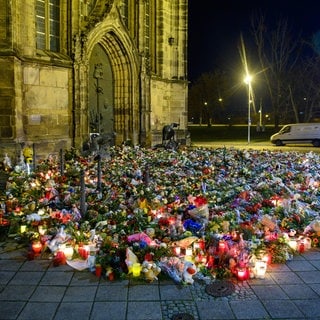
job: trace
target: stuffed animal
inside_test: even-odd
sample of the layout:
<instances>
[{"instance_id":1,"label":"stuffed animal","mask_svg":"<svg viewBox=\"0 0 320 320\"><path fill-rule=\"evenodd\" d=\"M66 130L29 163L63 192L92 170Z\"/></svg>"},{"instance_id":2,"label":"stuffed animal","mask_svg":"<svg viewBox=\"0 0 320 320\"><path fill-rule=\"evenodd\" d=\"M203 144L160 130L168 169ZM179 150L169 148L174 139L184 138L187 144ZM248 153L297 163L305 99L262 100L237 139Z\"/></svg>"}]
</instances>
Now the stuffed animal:
<instances>
[{"instance_id":1,"label":"stuffed animal","mask_svg":"<svg viewBox=\"0 0 320 320\"><path fill-rule=\"evenodd\" d=\"M33 149L29 147L25 147L23 150L23 154L25 162L26 163L27 163L31 164L33 161Z\"/></svg>"},{"instance_id":2,"label":"stuffed animal","mask_svg":"<svg viewBox=\"0 0 320 320\"><path fill-rule=\"evenodd\" d=\"M193 276L197 273L197 268L193 262L187 261L186 261L184 265L183 280L184 283L189 284L193 284L194 282Z\"/></svg>"},{"instance_id":3,"label":"stuffed animal","mask_svg":"<svg viewBox=\"0 0 320 320\"><path fill-rule=\"evenodd\" d=\"M50 240L46 243L47 247L51 250L52 253L56 254L59 250L60 245L64 243L70 239L70 235L67 234L64 229L64 226L62 226L59 230L57 234Z\"/></svg>"},{"instance_id":4,"label":"stuffed animal","mask_svg":"<svg viewBox=\"0 0 320 320\"><path fill-rule=\"evenodd\" d=\"M306 234L310 232L315 232L317 236L320 236L320 220L317 220L317 219L313 221L305 228L303 233Z\"/></svg>"},{"instance_id":5,"label":"stuffed animal","mask_svg":"<svg viewBox=\"0 0 320 320\"><path fill-rule=\"evenodd\" d=\"M157 276L160 274L161 270L161 268L157 266L155 262L149 261L144 261L142 265L142 273L144 274L145 280L147 280L149 282L153 282L154 280L158 280Z\"/></svg>"}]
</instances>

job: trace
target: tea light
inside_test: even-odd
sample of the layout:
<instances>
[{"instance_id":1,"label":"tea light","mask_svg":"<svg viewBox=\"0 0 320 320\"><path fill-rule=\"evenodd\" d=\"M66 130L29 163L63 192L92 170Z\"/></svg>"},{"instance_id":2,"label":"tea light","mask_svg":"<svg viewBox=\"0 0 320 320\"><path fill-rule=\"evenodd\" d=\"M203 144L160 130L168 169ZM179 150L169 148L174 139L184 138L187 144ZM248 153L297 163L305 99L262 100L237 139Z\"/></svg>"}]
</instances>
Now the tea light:
<instances>
[{"instance_id":1,"label":"tea light","mask_svg":"<svg viewBox=\"0 0 320 320\"><path fill-rule=\"evenodd\" d=\"M139 277L141 272L141 264L139 263L133 263L132 268L132 272L134 277Z\"/></svg>"},{"instance_id":2,"label":"tea light","mask_svg":"<svg viewBox=\"0 0 320 320\"><path fill-rule=\"evenodd\" d=\"M33 241L32 247L32 251L33 249L34 253L38 254L40 253L42 249L42 245L40 241L35 241L34 243Z\"/></svg>"},{"instance_id":3,"label":"tea light","mask_svg":"<svg viewBox=\"0 0 320 320\"><path fill-rule=\"evenodd\" d=\"M295 251L297 250L298 246L297 240L295 239L291 239L288 241L288 245Z\"/></svg>"},{"instance_id":4,"label":"tea light","mask_svg":"<svg viewBox=\"0 0 320 320\"><path fill-rule=\"evenodd\" d=\"M65 248L63 248L63 251L67 260L71 260L73 256L74 250L75 249L71 246L65 246Z\"/></svg>"},{"instance_id":5,"label":"tea light","mask_svg":"<svg viewBox=\"0 0 320 320\"><path fill-rule=\"evenodd\" d=\"M202 250L206 249L205 248L205 240L204 239L200 239L198 243L199 243L199 248Z\"/></svg>"},{"instance_id":6,"label":"tea light","mask_svg":"<svg viewBox=\"0 0 320 320\"><path fill-rule=\"evenodd\" d=\"M193 247L193 248L195 251L200 248L200 246L199 242L194 242Z\"/></svg>"},{"instance_id":7,"label":"tea light","mask_svg":"<svg viewBox=\"0 0 320 320\"><path fill-rule=\"evenodd\" d=\"M266 272L267 268L267 262L262 260L257 260L255 264L255 273L256 277L260 279L264 279L265 277Z\"/></svg>"},{"instance_id":8,"label":"tea light","mask_svg":"<svg viewBox=\"0 0 320 320\"><path fill-rule=\"evenodd\" d=\"M214 266L214 257L213 256L209 256L207 260L206 267L210 269L211 268Z\"/></svg>"},{"instance_id":9,"label":"tea light","mask_svg":"<svg viewBox=\"0 0 320 320\"><path fill-rule=\"evenodd\" d=\"M102 271L102 266L100 264L96 264L95 267L95 273L97 277L101 277Z\"/></svg>"},{"instance_id":10,"label":"tea light","mask_svg":"<svg viewBox=\"0 0 320 320\"><path fill-rule=\"evenodd\" d=\"M237 279L243 281L247 279L248 277L248 272L247 268L238 268L237 271Z\"/></svg>"},{"instance_id":11,"label":"tea light","mask_svg":"<svg viewBox=\"0 0 320 320\"><path fill-rule=\"evenodd\" d=\"M193 250L192 252L192 248L188 247L190 248L186 248L185 255L188 256L192 256Z\"/></svg>"},{"instance_id":12,"label":"tea light","mask_svg":"<svg viewBox=\"0 0 320 320\"><path fill-rule=\"evenodd\" d=\"M86 259L87 259L90 253L90 246L88 245L84 245L83 248L83 258Z\"/></svg>"},{"instance_id":13,"label":"tea light","mask_svg":"<svg viewBox=\"0 0 320 320\"><path fill-rule=\"evenodd\" d=\"M45 235L47 229L45 229L47 228L41 225L40 226L39 224L38 229L39 234L43 236L44 235Z\"/></svg>"},{"instance_id":14,"label":"tea light","mask_svg":"<svg viewBox=\"0 0 320 320\"><path fill-rule=\"evenodd\" d=\"M219 240L219 253L224 253L226 249L226 243L225 242L221 240L220 242Z\"/></svg>"},{"instance_id":15,"label":"tea light","mask_svg":"<svg viewBox=\"0 0 320 320\"><path fill-rule=\"evenodd\" d=\"M170 225L174 225L176 221L176 218L174 217L169 217L168 220Z\"/></svg>"},{"instance_id":16,"label":"tea light","mask_svg":"<svg viewBox=\"0 0 320 320\"><path fill-rule=\"evenodd\" d=\"M305 244L303 239L299 241L298 248L299 253L304 253L305 251Z\"/></svg>"},{"instance_id":17,"label":"tea light","mask_svg":"<svg viewBox=\"0 0 320 320\"><path fill-rule=\"evenodd\" d=\"M181 247L177 246L174 248L174 251L175 255L179 256L181 253Z\"/></svg>"}]
</instances>

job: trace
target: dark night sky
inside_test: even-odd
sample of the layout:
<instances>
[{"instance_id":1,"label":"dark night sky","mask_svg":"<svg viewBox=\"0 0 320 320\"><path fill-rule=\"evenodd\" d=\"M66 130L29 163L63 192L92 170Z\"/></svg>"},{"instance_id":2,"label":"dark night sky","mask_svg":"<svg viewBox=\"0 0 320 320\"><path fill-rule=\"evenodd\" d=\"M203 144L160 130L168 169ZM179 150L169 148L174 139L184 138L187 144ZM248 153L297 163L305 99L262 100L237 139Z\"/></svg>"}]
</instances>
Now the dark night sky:
<instances>
[{"instance_id":1,"label":"dark night sky","mask_svg":"<svg viewBox=\"0 0 320 320\"><path fill-rule=\"evenodd\" d=\"M320 30L320 0L290 0L257 0L253 1L243 0L189 0L189 31L188 48L189 46L188 59L189 69L188 74L190 82L194 80L202 73L213 71L217 68L226 70L235 68L241 64L238 46L240 39L240 34L243 34L245 41L251 37L251 17L259 12L263 13L267 20L267 24L272 28L276 25L276 21L280 18L287 19L290 28L293 34L301 32L305 38L310 38L315 33Z\"/></svg>"}]
</instances>

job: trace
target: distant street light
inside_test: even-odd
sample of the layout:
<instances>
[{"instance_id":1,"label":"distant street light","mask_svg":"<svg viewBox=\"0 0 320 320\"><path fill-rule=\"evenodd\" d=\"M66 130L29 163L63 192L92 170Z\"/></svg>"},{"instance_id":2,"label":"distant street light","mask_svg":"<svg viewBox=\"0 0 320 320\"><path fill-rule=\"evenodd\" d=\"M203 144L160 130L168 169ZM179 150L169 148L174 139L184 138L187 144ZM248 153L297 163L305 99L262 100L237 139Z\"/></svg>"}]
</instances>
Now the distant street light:
<instances>
[{"instance_id":1,"label":"distant street light","mask_svg":"<svg viewBox=\"0 0 320 320\"><path fill-rule=\"evenodd\" d=\"M251 117L250 112L251 96L252 96L251 91L251 86L252 76L249 74L248 73L244 79L244 81L248 86L248 144L250 144L250 135Z\"/></svg>"},{"instance_id":2,"label":"distant street light","mask_svg":"<svg viewBox=\"0 0 320 320\"><path fill-rule=\"evenodd\" d=\"M205 100L204 105L204 114L207 118L207 123L209 126L209 120L210 122L209 117L209 110L207 108L208 104Z\"/></svg>"}]
</instances>

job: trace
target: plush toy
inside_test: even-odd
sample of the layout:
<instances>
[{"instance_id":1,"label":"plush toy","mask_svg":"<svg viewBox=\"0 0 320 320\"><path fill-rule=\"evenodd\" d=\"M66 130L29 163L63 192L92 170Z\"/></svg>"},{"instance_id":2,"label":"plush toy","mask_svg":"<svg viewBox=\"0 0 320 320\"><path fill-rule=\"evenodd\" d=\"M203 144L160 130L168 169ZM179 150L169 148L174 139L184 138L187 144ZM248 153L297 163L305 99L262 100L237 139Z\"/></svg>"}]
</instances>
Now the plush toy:
<instances>
[{"instance_id":1,"label":"plush toy","mask_svg":"<svg viewBox=\"0 0 320 320\"><path fill-rule=\"evenodd\" d=\"M60 245L64 243L70 239L70 235L67 234L64 229L64 226L62 226L59 230L57 234L50 240L46 243L47 247L51 250L52 253L56 254L59 250Z\"/></svg>"},{"instance_id":2,"label":"plush toy","mask_svg":"<svg viewBox=\"0 0 320 320\"><path fill-rule=\"evenodd\" d=\"M26 163L27 163L31 164L33 161L33 149L29 147L25 147L23 150L23 154L25 162Z\"/></svg>"},{"instance_id":3,"label":"plush toy","mask_svg":"<svg viewBox=\"0 0 320 320\"><path fill-rule=\"evenodd\" d=\"M146 245L150 245L152 241L152 240L146 233L142 232L141 233L133 234L128 236L127 239L129 243L136 242L142 242L146 244Z\"/></svg>"},{"instance_id":4,"label":"plush toy","mask_svg":"<svg viewBox=\"0 0 320 320\"><path fill-rule=\"evenodd\" d=\"M159 279L157 277L161 271L161 268L157 266L155 262L149 261L144 261L142 265L142 273L144 274L145 280L147 280L148 282L152 282Z\"/></svg>"},{"instance_id":5,"label":"plush toy","mask_svg":"<svg viewBox=\"0 0 320 320\"><path fill-rule=\"evenodd\" d=\"M193 277L197 272L197 268L193 262L189 261L176 257L165 257L160 260L159 265L164 272L169 276L177 283L193 284L194 280L193 281Z\"/></svg>"},{"instance_id":6,"label":"plush toy","mask_svg":"<svg viewBox=\"0 0 320 320\"><path fill-rule=\"evenodd\" d=\"M320 220L317 220L317 219L313 221L305 228L303 233L306 234L310 232L315 232L317 236L320 236Z\"/></svg>"},{"instance_id":7,"label":"plush toy","mask_svg":"<svg viewBox=\"0 0 320 320\"><path fill-rule=\"evenodd\" d=\"M186 261L184 265L183 280L184 283L189 284L193 284L194 282L193 276L197 273L197 268L193 262L187 261Z\"/></svg>"},{"instance_id":8,"label":"plush toy","mask_svg":"<svg viewBox=\"0 0 320 320\"><path fill-rule=\"evenodd\" d=\"M7 153L6 152L3 162L3 169L6 171L11 171L12 167L12 163L10 158L9 157Z\"/></svg>"}]
</instances>

